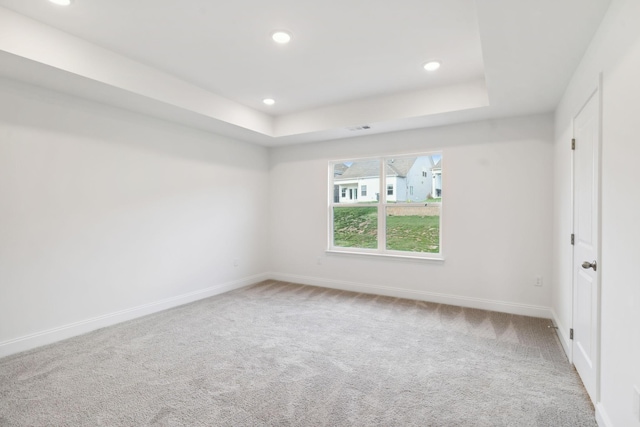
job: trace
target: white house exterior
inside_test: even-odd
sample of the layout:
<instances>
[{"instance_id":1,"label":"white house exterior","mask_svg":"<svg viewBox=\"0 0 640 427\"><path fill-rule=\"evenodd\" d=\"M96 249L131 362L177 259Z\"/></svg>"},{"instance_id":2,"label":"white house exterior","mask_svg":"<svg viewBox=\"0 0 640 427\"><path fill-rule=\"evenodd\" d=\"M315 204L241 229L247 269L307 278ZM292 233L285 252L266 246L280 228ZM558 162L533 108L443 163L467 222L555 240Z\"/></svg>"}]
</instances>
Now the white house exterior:
<instances>
[{"instance_id":1,"label":"white house exterior","mask_svg":"<svg viewBox=\"0 0 640 427\"><path fill-rule=\"evenodd\" d=\"M432 169L432 188L434 189L433 193L433 197L442 197L442 158L440 158Z\"/></svg>"},{"instance_id":2,"label":"white house exterior","mask_svg":"<svg viewBox=\"0 0 640 427\"><path fill-rule=\"evenodd\" d=\"M385 195L388 202L420 202L425 201L430 197L437 197L435 189L441 189L441 168L434 172L435 166L431 156L421 156L419 157L404 157L389 159L385 165L386 181ZM342 164L334 166L334 202L341 203L360 203L375 202L380 199L380 166L378 161L359 161L353 163L345 170Z\"/></svg>"}]
</instances>

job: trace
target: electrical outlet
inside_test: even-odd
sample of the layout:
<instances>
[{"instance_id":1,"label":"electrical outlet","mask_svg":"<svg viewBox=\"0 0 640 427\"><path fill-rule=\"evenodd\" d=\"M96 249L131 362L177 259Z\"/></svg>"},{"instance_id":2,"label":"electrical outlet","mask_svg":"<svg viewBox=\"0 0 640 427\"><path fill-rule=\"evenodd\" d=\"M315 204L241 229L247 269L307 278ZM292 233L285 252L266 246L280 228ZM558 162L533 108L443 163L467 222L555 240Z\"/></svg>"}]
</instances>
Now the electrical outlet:
<instances>
[{"instance_id":1,"label":"electrical outlet","mask_svg":"<svg viewBox=\"0 0 640 427\"><path fill-rule=\"evenodd\" d=\"M318 256L317 259L317 265L322 265L323 263L323 258L322 256Z\"/></svg>"},{"instance_id":2,"label":"electrical outlet","mask_svg":"<svg viewBox=\"0 0 640 427\"><path fill-rule=\"evenodd\" d=\"M634 386L633 401L633 410L634 416L637 421L640 421L640 387L638 386Z\"/></svg>"},{"instance_id":3,"label":"electrical outlet","mask_svg":"<svg viewBox=\"0 0 640 427\"><path fill-rule=\"evenodd\" d=\"M535 281L535 286L539 287L543 286L543 280L542 276L536 276Z\"/></svg>"},{"instance_id":4,"label":"electrical outlet","mask_svg":"<svg viewBox=\"0 0 640 427\"><path fill-rule=\"evenodd\" d=\"M238 267L239 265L239 261L238 259L234 259L233 263L234 267Z\"/></svg>"}]
</instances>

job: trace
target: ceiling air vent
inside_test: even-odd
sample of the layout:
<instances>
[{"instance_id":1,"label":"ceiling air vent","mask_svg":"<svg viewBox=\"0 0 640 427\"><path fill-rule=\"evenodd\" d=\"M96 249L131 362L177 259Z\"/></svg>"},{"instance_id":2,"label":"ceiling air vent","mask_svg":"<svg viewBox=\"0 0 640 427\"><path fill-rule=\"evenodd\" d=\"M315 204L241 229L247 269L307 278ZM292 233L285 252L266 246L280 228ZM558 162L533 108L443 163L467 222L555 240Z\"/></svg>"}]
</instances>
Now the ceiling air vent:
<instances>
[{"instance_id":1,"label":"ceiling air vent","mask_svg":"<svg viewBox=\"0 0 640 427\"><path fill-rule=\"evenodd\" d=\"M363 126L358 126L346 128L350 131L358 131L369 130L371 127L368 125L361 125Z\"/></svg>"}]
</instances>

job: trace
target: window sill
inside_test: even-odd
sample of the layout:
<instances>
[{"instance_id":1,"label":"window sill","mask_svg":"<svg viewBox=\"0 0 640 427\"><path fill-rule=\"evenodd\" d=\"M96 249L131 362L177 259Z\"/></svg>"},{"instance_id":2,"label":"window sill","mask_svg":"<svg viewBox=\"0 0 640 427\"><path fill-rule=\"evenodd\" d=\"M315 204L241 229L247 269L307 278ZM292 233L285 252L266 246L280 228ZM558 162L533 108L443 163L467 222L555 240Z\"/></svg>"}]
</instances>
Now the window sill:
<instances>
[{"instance_id":1,"label":"window sill","mask_svg":"<svg viewBox=\"0 0 640 427\"><path fill-rule=\"evenodd\" d=\"M417 255L413 254L409 255L405 255L396 253L386 253L374 252L358 251L335 249L327 249L325 252L332 255L344 255L360 257L378 257L382 258L404 260L434 262L444 263L445 259L441 254L435 254Z\"/></svg>"}]
</instances>

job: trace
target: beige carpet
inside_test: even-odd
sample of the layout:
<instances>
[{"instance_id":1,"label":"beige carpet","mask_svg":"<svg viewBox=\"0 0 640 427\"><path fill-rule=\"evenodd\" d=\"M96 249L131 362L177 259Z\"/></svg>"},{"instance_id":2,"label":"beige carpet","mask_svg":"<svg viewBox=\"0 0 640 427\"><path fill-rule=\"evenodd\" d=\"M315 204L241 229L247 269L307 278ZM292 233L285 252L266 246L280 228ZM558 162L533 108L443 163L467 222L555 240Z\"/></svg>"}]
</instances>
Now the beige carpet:
<instances>
[{"instance_id":1,"label":"beige carpet","mask_svg":"<svg viewBox=\"0 0 640 427\"><path fill-rule=\"evenodd\" d=\"M271 281L101 330L32 351L0 359L0 426L507 426L581 427L596 426L593 409L576 373L568 363L547 320L414 301L352 293Z\"/></svg>"}]
</instances>

